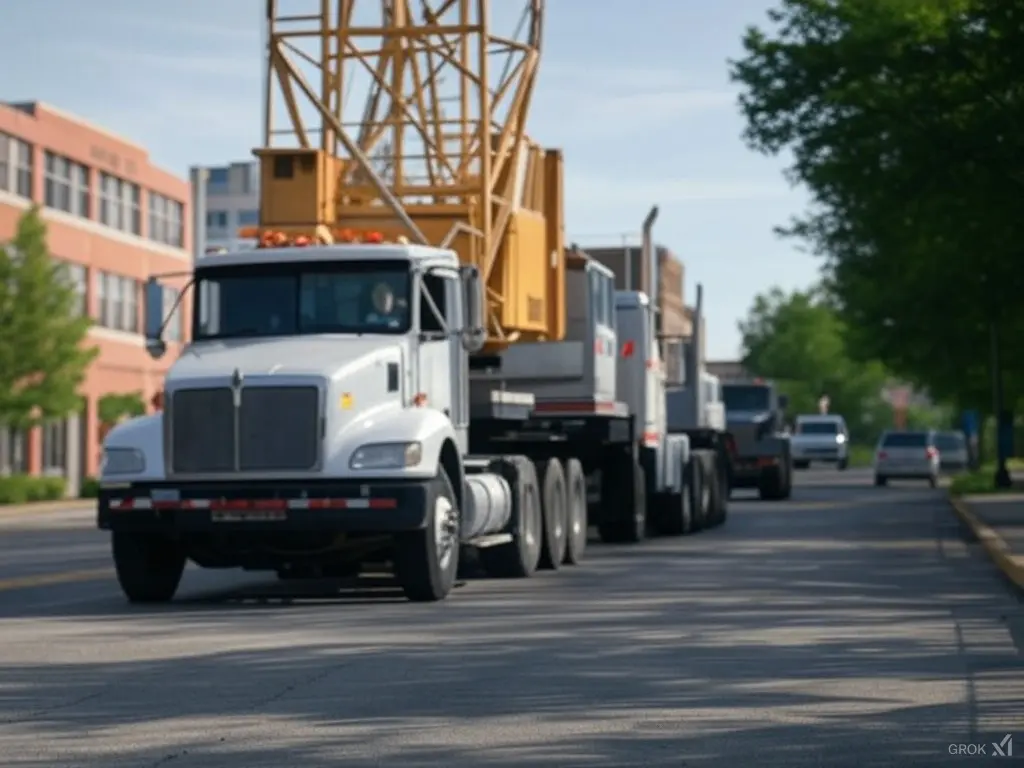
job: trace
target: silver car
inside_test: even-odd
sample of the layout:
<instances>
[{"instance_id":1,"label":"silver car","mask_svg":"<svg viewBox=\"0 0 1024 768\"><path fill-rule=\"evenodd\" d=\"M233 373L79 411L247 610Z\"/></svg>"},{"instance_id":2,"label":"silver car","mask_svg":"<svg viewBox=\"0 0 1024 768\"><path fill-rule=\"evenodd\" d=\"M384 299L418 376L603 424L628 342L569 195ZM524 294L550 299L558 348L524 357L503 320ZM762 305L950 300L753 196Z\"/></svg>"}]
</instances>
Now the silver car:
<instances>
[{"instance_id":1,"label":"silver car","mask_svg":"<svg viewBox=\"0 0 1024 768\"><path fill-rule=\"evenodd\" d=\"M791 448L795 469L806 469L814 462L834 463L840 471L848 467L849 445L849 433L843 416L828 414L803 414L797 416L794 433L791 438Z\"/></svg>"},{"instance_id":2,"label":"silver car","mask_svg":"<svg viewBox=\"0 0 1024 768\"><path fill-rule=\"evenodd\" d=\"M885 486L890 479L916 479L927 480L931 488L937 485L940 468L940 457L936 442L936 434L934 430L918 430L914 431L886 431L880 439L875 451L874 472L874 481L876 486Z\"/></svg>"},{"instance_id":3,"label":"silver car","mask_svg":"<svg viewBox=\"0 0 1024 768\"><path fill-rule=\"evenodd\" d=\"M940 468L942 472L954 473L964 471L969 468L970 460L966 436L960 430L940 431L936 436L936 446L940 455Z\"/></svg>"}]
</instances>

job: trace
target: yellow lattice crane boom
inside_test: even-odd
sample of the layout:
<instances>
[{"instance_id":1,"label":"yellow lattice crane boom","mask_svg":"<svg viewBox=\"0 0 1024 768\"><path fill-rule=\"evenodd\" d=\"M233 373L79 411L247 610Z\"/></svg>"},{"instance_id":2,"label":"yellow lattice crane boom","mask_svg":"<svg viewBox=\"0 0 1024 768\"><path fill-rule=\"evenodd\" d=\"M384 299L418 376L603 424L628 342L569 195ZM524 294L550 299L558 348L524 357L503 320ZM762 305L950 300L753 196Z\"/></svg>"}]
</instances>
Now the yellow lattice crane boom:
<instances>
[{"instance_id":1,"label":"yellow lattice crane boom","mask_svg":"<svg viewBox=\"0 0 1024 768\"><path fill-rule=\"evenodd\" d=\"M503 0L492 7L489 0L267 0L266 92L263 147L255 151L261 166L260 228L297 234L374 230L389 238L453 248L464 262L478 266L487 284L488 349L494 352L518 340L561 340L566 330L562 152L542 149L524 133L541 55L543 0Z\"/></svg>"}]
</instances>

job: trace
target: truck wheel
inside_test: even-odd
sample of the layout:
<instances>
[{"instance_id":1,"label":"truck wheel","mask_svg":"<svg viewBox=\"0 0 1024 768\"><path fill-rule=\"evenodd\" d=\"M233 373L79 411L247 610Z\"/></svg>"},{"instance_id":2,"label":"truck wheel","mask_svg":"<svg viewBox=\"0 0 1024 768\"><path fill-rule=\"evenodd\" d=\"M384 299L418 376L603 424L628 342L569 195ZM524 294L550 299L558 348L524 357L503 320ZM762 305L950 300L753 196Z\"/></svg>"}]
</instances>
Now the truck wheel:
<instances>
[{"instance_id":1,"label":"truck wheel","mask_svg":"<svg viewBox=\"0 0 1024 768\"><path fill-rule=\"evenodd\" d=\"M794 464L795 469L802 470L808 469L810 466L810 461L795 461Z\"/></svg>"},{"instance_id":2,"label":"truck wheel","mask_svg":"<svg viewBox=\"0 0 1024 768\"><path fill-rule=\"evenodd\" d=\"M712 474L714 478L711 499L711 525L716 526L725 524L728 514L728 504L729 498L728 475L720 455L716 454L714 458L713 470Z\"/></svg>"},{"instance_id":3,"label":"truck wheel","mask_svg":"<svg viewBox=\"0 0 1024 768\"><path fill-rule=\"evenodd\" d=\"M708 524L711 507L711 490L702 456L698 454L691 457L686 470L687 484L692 520L690 531L697 532L704 529Z\"/></svg>"},{"instance_id":4,"label":"truck wheel","mask_svg":"<svg viewBox=\"0 0 1024 768\"><path fill-rule=\"evenodd\" d=\"M574 458L566 461L564 474L567 491L567 539L564 560L566 564L579 564L582 560L588 537L588 506L585 475L580 461Z\"/></svg>"},{"instance_id":5,"label":"truck wheel","mask_svg":"<svg viewBox=\"0 0 1024 768\"><path fill-rule=\"evenodd\" d=\"M537 472L540 478L543 520L543 538L540 561L540 568L547 570L557 570L561 565L565 557L567 545L567 492L564 472L561 463L553 458L536 466Z\"/></svg>"},{"instance_id":6,"label":"truck wheel","mask_svg":"<svg viewBox=\"0 0 1024 768\"><path fill-rule=\"evenodd\" d=\"M512 542L479 549L481 565L488 576L500 578L527 578L537 570L541 555L543 532L543 517L536 473L533 463L524 456L510 456L492 460L487 471L501 475L508 483L512 491L512 503L511 520L505 532L512 534Z\"/></svg>"},{"instance_id":7,"label":"truck wheel","mask_svg":"<svg viewBox=\"0 0 1024 768\"><path fill-rule=\"evenodd\" d=\"M635 543L643 540L646 532L647 502L645 473L637 460L630 456L624 461L606 463L602 470L602 493L600 518L598 526L601 540L606 543Z\"/></svg>"},{"instance_id":8,"label":"truck wheel","mask_svg":"<svg viewBox=\"0 0 1024 768\"><path fill-rule=\"evenodd\" d=\"M848 458L844 458L838 461L837 467L839 471L845 471L848 467Z\"/></svg>"},{"instance_id":9,"label":"truck wheel","mask_svg":"<svg viewBox=\"0 0 1024 768\"><path fill-rule=\"evenodd\" d=\"M688 534L692 527L692 517L690 499L686 486L678 493L667 493L662 495L657 525L658 532L666 536L678 536Z\"/></svg>"},{"instance_id":10,"label":"truck wheel","mask_svg":"<svg viewBox=\"0 0 1024 768\"><path fill-rule=\"evenodd\" d=\"M164 536L150 534L116 531L112 535L112 548L116 574L121 589L130 603L165 603L172 600L180 582L186 563L186 556L176 542Z\"/></svg>"},{"instance_id":11,"label":"truck wheel","mask_svg":"<svg viewBox=\"0 0 1024 768\"><path fill-rule=\"evenodd\" d=\"M460 512L451 482L445 471L440 469L437 477L430 483L426 499L427 511L426 526L421 530L403 533L396 537L394 555L395 575L406 597L414 602L432 602L444 599L452 590L458 569L460 549Z\"/></svg>"}]
</instances>

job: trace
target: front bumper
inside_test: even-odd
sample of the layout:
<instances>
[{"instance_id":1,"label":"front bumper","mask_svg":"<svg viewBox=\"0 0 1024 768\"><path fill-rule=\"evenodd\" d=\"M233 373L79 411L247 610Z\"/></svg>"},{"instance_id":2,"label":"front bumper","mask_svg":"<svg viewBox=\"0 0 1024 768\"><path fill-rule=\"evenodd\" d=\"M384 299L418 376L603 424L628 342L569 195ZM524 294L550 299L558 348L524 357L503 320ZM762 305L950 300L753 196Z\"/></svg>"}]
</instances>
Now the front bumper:
<instances>
[{"instance_id":1,"label":"front bumper","mask_svg":"<svg viewBox=\"0 0 1024 768\"><path fill-rule=\"evenodd\" d=\"M363 533L387 533L423 529L426 524L429 481L355 481L318 482L272 481L237 483L174 483L170 482L127 484L123 487L100 489L98 501L97 525L98 529L176 534L195 532L262 531L285 531Z\"/></svg>"},{"instance_id":2,"label":"front bumper","mask_svg":"<svg viewBox=\"0 0 1024 768\"><path fill-rule=\"evenodd\" d=\"M778 471L781 459L776 456L744 457L733 458L732 466L731 485L736 488L746 488L759 487L762 482L768 479L770 474Z\"/></svg>"},{"instance_id":3,"label":"front bumper","mask_svg":"<svg viewBox=\"0 0 1024 768\"><path fill-rule=\"evenodd\" d=\"M837 462L846 458L848 452L846 444L814 445L802 446L798 444L792 444L792 456L795 461L832 461Z\"/></svg>"}]
</instances>

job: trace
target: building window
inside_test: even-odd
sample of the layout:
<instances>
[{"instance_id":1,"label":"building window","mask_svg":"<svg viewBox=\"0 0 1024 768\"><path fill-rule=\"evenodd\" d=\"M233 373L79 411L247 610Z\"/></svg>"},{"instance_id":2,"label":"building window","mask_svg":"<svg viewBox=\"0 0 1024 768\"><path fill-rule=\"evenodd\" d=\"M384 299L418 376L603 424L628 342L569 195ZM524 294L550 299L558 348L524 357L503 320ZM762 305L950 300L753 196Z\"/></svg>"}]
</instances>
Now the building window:
<instances>
[{"instance_id":1,"label":"building window","mask_svg":"<svg viewBox=\"0 0 1024 768\"><path fill-rule=\"evenodd\" d=\"M184 247L184 204L178 201L172 200L158 193L150 191L148 195L149 211L149 238L154 241L178 248Z\"/></svg>"},{"instance_id":2,"label":"building window","mask_svg":"<svg viewBox=\"0 0 1024 768\"><path fill-rule=\"evenodd\" d=\"M100 221L105 225L135 235L141 235L141 188L135 184L106 173L100 173Z\"/></svg>"},{"instance_id":3,"label":"building window","mask_svg":"<svg viewBox=\"0 0 1024 768\"><path fill-rule=\"evenodd\" d=\"M207 184L207 194L214 196L230 194L230 177L228 168L212 168L208 169Z\"/></svg>"},{"instance_id":4,"label":"building window","mask_svg":"<svg viewBox=\"0 0 1024 768\"><path fill-rule=\"evenodd\" d=\"M98 321L101 326L109 329L135 333L140 332L139 304L140 281L106 272L98 272L97 277L97 297L99 306Z\"/></svg>"},{"instance_id":5,"label":"building window","mask_svg":"<svg viewBox=\"0 0 1024 768\"><path fill-rule=\"evenodd\" d=\"M219 229L227 228L228 224L228 213L225 211L208 211L206 218L206 223L208 228Z\"/></svg>"},{"instance_id":6,"label":"building window","mask_svg":"<svg viewBox=\"0 0 1024 768\"><path fill-rule=\"evenodd\" d=\"M13 146L10 137L6 134L0 133L0 191L9 192L13 190Z\"/></svg>"},{"instance_id":7,"label":"building window","mask_svg":"<svg viewBox=\"0 0 1024 768\"><path fill-rule=\"evenodd\" d=\"M239 226L256 226L259 222L259 212L256 210L242 210L238 212L238 222Z\"/></svg>"},{"instance_id":8,"label":"building window","mask_svg":"<svg viewBox=\"0 0 1024 768\"><path fill-rule=\"evenodd\" d=\"M174 307L179 296L179 291L174 288L165 286L163 290L164 292L164 306L168 308L173 307L174 309L168 319L165 330L165 337L168 341L179 342L183 340L184 332L184 318L181 305Z\"/></svg>"},{"instance_id":9,"label":"building window","mask_svg":"<svg viewBox=\"0 0 1024 768\"><path fill-rule=\"evenodd\" d=\"M6 476L28 473L27 436L24 430L0 426L0 476Z\"/></svg>"},{"instance_id":10,"label":"building window","mask_svg":"<svg viewBox=\"0 0 1024 768\"><path fill-rule=\"evenodd\" d=\"M42 470L44 474L53 475L66 475L67 465L67 420L60 420L46 424L42 428L42 438L41 442L42 454Z\"/></svg>"},{"instance_id":11,"label":"building window","mask_svg":"<svg viewBox=\"0 0 1024 768\"><path fill-rule=\"evenodd\" d=\"M19 139L11 137L11 142L13 146L14 168L14 192L18 195L28 199L32 199L33 178L34 174L33 151L33 146Z\"/></svg>"},{"instance_id":12,"label":"building window","mask_svg":"<svg viewBox=\"0 0 1024 768\"><path fill-rule=\"evenodd\" d=\"M140 282L130 278L121 278L122 282L122 290L124 305L123 325L122 329L128 332L135 333L140 333L140 318L139 295L141 290L141 286Z\"/></svg>"},{"instance_id":13,"label":"building window","mask_svg":"<svg viewBox=\"0 0 1024 768\"><path fill-rule=\"evenodd\" d=\"M65 278L74 292L75 298L72 310L73 314L83 316L87 314L87 284L88 274L87 269L84 265L61 261L60 265L64 270Z\"/></svg>"},{"instance_id":14,"label":"building window","mask_svg":"<svg viewBox=\"0 0 1024 768\"><path fill-rule=\"evenodd\" d=\"M45 155L45 175L44 202L47 207L86 218L89 217L90 194L89 189L89 168L58 154L47 151Z\"/></svg>"}]
</instances>

